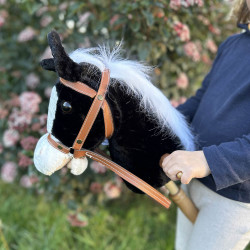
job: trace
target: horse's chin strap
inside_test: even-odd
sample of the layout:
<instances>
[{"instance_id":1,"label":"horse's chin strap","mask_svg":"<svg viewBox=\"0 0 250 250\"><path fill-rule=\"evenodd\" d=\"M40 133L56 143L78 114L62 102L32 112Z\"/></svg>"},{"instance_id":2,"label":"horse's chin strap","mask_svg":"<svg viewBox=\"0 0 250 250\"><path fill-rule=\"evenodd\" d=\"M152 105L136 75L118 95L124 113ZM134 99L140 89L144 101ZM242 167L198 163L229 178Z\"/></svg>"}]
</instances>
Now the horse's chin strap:
<instances>
[{"instance_id":1,"label":"horse's chin strap","mask_svg":"<svg viewBox=\"0 0 250 250\"><path fill-rule=\"evenodd\" d=\"M94 160L99 162L105 166L110 169L122 178L142 191L150 196L168 209L171 203L169 199L168 199L158 191L148 184L139 178L117 164L103 156L94 152L82 148L88 134L95 120L100 109L102 108L104 113L105 135L108 139L112 136L114 128L113 123L112 116L108 105L105 99L105 95L107 90L110 78L110 74L108 69L105 69L102 74L100 86L97 92L86 85L80 82L69 82L64 79L60 78L60 82L65 85L75 90L80 93L87 95L91 97L95 97L93 102L73 145L71 148L67 147L59 142L53 140L50 134L48 136L48 142L55 148L66 154L71 154L75 158L79 158L88 157Z\"/></svg>"}]
</instances>

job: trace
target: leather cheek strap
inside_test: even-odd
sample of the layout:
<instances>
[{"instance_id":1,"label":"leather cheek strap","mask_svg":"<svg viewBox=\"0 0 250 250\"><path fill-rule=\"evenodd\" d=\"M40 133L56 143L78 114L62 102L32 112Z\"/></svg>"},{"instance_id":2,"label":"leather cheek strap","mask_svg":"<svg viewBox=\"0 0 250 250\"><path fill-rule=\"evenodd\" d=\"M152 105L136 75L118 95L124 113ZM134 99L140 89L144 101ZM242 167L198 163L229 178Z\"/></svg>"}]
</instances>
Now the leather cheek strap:
<instances>
[{"instance_id":1,"label":"leather cheek strap","mask_svg":"<svg viewBox=\"0 0 250 250\"><path fill-rule=\"evenodd\" d=\"M104 102L107 89L109 84L110 76L110 72L107 68L102 72L102 76L100 85L97 93L92 104L88 113L78 134L76 138L72 148L76 150L80 150L82 147L96 118L98 114L100 109Z\"/></svg>"},{"instance_id":2,"label":"leather cheek strap","mask_svg":"<svg viewBox=\"0 0 250 250\"><path fill-rule=\"evenodd\" d=\"M77 82L71 82L66 80L62 78L59 78L61 83L66 86L80 93L88 96L92 98L94 98L97 96L97 92L96 91L85 84L79 81ZM107 101L105 99L101 107L103 111L104 120L105 128L105 137L109 139L112 135L114 131L114 128L112 114L109 106Z\"/></svg>"}]
</instances>

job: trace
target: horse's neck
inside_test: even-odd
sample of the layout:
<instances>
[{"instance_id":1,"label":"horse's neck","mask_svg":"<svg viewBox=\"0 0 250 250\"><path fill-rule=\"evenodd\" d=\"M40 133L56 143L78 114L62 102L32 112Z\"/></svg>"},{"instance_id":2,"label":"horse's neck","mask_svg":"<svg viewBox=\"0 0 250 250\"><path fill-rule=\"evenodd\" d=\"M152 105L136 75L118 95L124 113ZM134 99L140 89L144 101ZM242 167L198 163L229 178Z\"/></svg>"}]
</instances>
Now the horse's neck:
<instances>
[{"instance_id":1,"label":"horse's neck","mask_svg":"<svg viewBox=\"0 0 250 250\"><path fill-rule=\"evenodd\" d=\"M171 138L167 135L171 134L167 131L163 134L160 130L159 126L154 119L150 119L141 109L138 98L134 96L130 95L123 89L119 85L115 88L110 87L110 93L112 94L116 108L112 111L118 113L118 108L120 115L114 118L115 126L117 130L114 137L110 141L112 147L112 143L113 144L121 149L128 154L133 151L138 152L138 154L145 155L149 154L160 155L163 153L170 152L181 148L178 145L180 142L177 137Z\"/></svg>"},{"instance_id":2,"label":"horse's neck","mask_svg":"<svg viewBox=\"0 0 250 250\"><path fill-rule=\"evenodd\" d=\"M149 119L144 112L140 111L139 100L135 97L129 95L117 85L116 88L110 85L109 94L109 101L111 105L115 127L115 131L112 137L109 141L109 147L110 155L113 161L119 164L137 176L141 178L149 184L156 188L163 186L169 179L165 174L159 164L160 157L164 154L173 152L174 150L181 149L181 146L177 146L180 142L178 138L170 138L168 131L165 131L165 136L159 132L159 127L157 130L157 125L154 120ZM135 192L141 192L136 188L126 182L125 182L129 188Z\"/></svg>"}]
</instances>

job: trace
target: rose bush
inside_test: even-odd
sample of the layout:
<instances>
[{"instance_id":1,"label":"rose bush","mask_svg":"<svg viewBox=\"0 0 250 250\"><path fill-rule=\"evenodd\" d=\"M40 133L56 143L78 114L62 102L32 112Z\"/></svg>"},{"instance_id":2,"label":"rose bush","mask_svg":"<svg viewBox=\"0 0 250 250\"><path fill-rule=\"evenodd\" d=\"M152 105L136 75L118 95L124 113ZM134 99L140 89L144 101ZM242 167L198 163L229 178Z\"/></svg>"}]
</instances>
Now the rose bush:
<instances>
[{"instance_id":1,"label":"rose bush","mask_svg":"<svg viewBox=\"0 0 250 250\"><path fill-rule=\"evenodd\" d=\"M1 180L10 183L14 182L37 193L47 192L50 196L60 198L69 202L70 206L74 207L74 200L79 200L85 204L119 197L122 191L121 180L116 176L98 163L90 162L90 167L82 176L72 176L65 167L50 177L44 176L36 171L33 164L33 151L39 137L46 132L46 123L48 102L52 87L56 79L55 74L42 70L39 65L40 60L51 56L46 37L47 33L54 28L60 33L65 47L68 52L79 47L88 47L109 41L111 46L123 40L124 53L132 59L143 61L150 65L158 66L154 68L153 81L166 95L174 106L184 102L199 87L215 56L218 46L228 35L239 31L233 22L227 22L225 18L230 7L228 3L218 0L213 1L191 0L150 1L146 0L122 1L118 2L110 0L98 1L70 1L60 2L56 0L46 1L11 1L0 1L0 42L1 50L0 73L0 136L0 168ZM75 215L69 219L75 222Z\"/></svg>"}]
</instances>

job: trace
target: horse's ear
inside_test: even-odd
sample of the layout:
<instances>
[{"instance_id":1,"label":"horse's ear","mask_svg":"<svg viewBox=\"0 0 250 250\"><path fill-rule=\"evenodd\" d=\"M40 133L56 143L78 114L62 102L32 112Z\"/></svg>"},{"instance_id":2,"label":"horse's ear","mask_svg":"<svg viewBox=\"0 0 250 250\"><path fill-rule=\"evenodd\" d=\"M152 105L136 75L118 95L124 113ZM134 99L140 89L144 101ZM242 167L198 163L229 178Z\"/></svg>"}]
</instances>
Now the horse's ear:
<instances>
[{"instance_id":1,"label":"horse's ear","mask_svg":"<svg viewBox=\"0 0 250 250\"><path fill-rule=\"evenodd\" d=\"M58 34L55 30L52 30L48 35L48 42L51 49L54 60L54 63L55 69L59 76L67 80L72 81L76 81L80 79L82 71L82 67L71 59L65 51L63 46L62 45L60 38Z\"/></svg>"},{"instance_id":2,"label":"horse's ear","mask_svg":"<svg viewBox=\"0 0 250 250\"><path fill-rule=\"evenodd\" d=\"M54 72L56 71L55 67L54 60L53 58L48 58L50 59L45 59L40 62L40 66L41 65L43 69L51 71L55 71Z\"/></svg>"}]
</instances>

